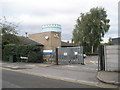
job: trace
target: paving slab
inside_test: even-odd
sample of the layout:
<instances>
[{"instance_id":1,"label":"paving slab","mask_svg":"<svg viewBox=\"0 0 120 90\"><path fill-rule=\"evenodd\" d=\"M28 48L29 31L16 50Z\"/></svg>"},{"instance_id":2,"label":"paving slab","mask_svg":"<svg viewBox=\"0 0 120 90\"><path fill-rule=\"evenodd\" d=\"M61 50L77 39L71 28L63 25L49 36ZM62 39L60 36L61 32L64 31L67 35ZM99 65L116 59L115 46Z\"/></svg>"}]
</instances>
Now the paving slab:
<instances>
[{"instance_id":1,"label":"paving slab","mask_svg":"<svg viewBox=\"0 0 120 90\"><path fill-rule=\"evenodd\" d=\"M100 81L107 83L113 84L120 85L120 73L118 72L113 72L103 71L99 71L97 77Z\"/></svg>"}]
</instances>

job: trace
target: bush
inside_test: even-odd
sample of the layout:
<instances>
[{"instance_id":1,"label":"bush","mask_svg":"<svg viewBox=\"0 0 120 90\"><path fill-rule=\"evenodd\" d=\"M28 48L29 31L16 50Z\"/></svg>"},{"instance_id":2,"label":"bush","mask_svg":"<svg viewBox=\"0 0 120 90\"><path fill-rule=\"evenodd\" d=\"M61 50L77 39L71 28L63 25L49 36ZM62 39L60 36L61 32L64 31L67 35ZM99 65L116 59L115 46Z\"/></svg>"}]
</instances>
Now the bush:
<instances>
[{"instance_id":1,"label":"bush","mask_svg":"<svg viewBox=\"0 0 120 90\"><path fill-rule=\"evenodd\" d=\"M9 45L5 45L2 52L3 57L2 55L4 61L9 61L9 56L12 55L16 55L16 45L14 44L7 44Z\"/></svg>"},{"instance_id":2,"label":"bush","mask_svg":"<svg viewBox=\"0 0 120 90\"><path fill-rule=\"evenodd\" d=\"M43 49L38 46L33 46L29 45L28 48L29 48L28 57L28 62L41 62L42 64L43 60Z\"/></svg>"},{"instance_id":3,"label":"bush","mask_svg":"<svg viewBox=\"0 0 120 90\"><path fill-rule=\"evenodd\" d=\"M7 45L5 45L3 51L3 60L8 61L9 60L9 56L11 55L15 55L16 57L16 61L19 61L17 62L21 61L21 57L20 59L21 55L23 57L28 57L28 60L26 61L31 62L43 62L43 56L42 49L43 51L42 47L34 45L21 45L17 46L12 44L13 45L9 44Z\"/></svg>"},{"instance_id":4,"label":"bush","mask_svg":"<svg viewBox=\"0 0 120 90\"><path fill-rule=\"evenodd\" d=\"M21 61L20 57L22 56L23 57L28 57L28 54L29 50L28 45L19 45L16 50L17 54L16 52L17 60L17 61Z\"/></svg>"}]
</instances>

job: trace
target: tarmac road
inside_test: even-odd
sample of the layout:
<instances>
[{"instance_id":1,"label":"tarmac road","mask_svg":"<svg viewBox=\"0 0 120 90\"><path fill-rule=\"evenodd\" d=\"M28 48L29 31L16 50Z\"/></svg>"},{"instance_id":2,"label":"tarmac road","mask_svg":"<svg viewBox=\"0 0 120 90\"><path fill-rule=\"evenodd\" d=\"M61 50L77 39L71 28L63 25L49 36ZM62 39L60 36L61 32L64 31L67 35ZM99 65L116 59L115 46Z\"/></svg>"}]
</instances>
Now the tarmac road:
<instances>
[{"instance_id":1,"label":"tarmac road","mask_svg":"<svg viewBox=\"0 0 120 90\"><path fill-rule=\"evenodd\" d=\"M99 87L92 86L81 84L69 82L65 81L52 79L43 77L37 76L26 74L21 73L7 70L2 70L2 88L97 88Z\"/></svg>"}]
</instances>

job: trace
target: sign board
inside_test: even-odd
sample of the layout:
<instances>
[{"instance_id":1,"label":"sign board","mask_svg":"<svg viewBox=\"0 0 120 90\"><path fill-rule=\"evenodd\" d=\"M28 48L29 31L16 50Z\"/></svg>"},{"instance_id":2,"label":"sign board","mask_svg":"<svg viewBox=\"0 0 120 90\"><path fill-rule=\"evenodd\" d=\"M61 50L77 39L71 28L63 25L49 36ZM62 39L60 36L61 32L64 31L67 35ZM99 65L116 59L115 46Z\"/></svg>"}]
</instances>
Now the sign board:
<instances>
[{"instance_id":1,"label":"sign board","mask_svg":"<svg viewBox=\"0 0 120 90\"><path fill-rule=\"evenodd\" d=\"M64 56L67 56L67 52L66 53L65 51Z\"/></svg>"},{"instance_id":2,"label":"sign board","mask_svg":"<svg viewBox=\"0 0 120 90\"><path fill-rule=\"evenodd\" d=\"M52 52L52 50L43 50L43 52Z\"/></svg>"},{"instance_id":3,"label":"sign board","mask_svg":"<svg viewBox=\"0 0 120 90\"><path fill-rule=\"evenodd\" d=\"M46 55L53 55L52 50L43 50L43 54Z\"/></svg>"},{"instance_id":4,"label":"sign board","mask_svg":"<svg viewBox=\"0 0 120 90\"><path fill-rule=\"evenodd\" d=\"M28 57L22 57L22 56L19 58L24 59L28 59Z\"/></svg>"},{"instance_id":5,"label":"sign board","mask_svg":"<svg viewBox=\"0 0 120 90\"><path fill-rule=\"evenodd\" d=\"M74 52L74 55L78 55L78 52Z\"/></svg>"}]
</instances>

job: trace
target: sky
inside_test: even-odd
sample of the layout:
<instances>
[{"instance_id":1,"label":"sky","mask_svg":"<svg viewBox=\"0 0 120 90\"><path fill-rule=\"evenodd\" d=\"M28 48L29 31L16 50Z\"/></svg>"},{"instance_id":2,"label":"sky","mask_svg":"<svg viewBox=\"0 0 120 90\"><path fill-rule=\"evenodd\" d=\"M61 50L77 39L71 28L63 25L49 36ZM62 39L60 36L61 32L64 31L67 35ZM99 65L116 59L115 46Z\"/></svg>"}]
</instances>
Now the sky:
<instances>
[{"instance_id":1,"label":"sky","mask_svg":"<svg viewBox=\"0 0 120 90\"><path fill-rule=\"evenodd\" d=\"M40 33L42 29L41 26L45 24L60 24L62 27L62 40L71 40L72 36L72 32L76 23L77 18L80 16L80 13L84 13L89 12L90 9L96 7L104 7L107 12L108 17L106 18L110 19L110 24L111 26L109 30L105 35L103 39L105 43L106 42L107 42L109 37L115 38L118 37L118 4L119 0L1 0L0 3L0 17L1 19L4 15L7 19L7 20L12 22L19 23L19 31L20 35L25 35L25 32L28 32L28 34Z\"/></svg>"}]
</instances>

